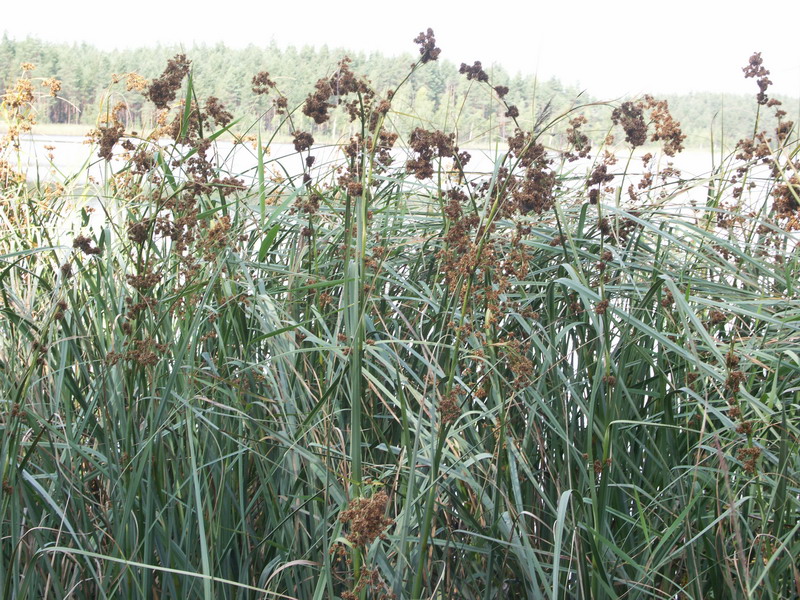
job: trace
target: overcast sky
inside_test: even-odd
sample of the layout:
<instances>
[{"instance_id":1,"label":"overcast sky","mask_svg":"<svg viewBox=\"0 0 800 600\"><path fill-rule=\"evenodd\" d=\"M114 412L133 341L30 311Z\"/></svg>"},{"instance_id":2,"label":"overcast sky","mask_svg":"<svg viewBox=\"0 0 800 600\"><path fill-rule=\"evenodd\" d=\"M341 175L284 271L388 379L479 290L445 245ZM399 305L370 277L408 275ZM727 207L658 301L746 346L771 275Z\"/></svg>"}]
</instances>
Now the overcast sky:
<instances>
[{"instance_id":1,"label":"overcast sky","mask_svg":"<svg viewBox=\"0 0 800 600\"><path fill-rule=\"evenodd\" d=\"M391 55L417 51L412 40L421 30L432 27L444 58L455 63L481 61L487 66L497 62L513 73L534 74L544 78L554 76L569 84L577 84L605 100L628 94L703 91L757 93L754 80L743 80L741 69L754 51L760 51L775 83L771 91L800 97L800 54L796 46L796 29L800 19L800 2L785 0L753 2L706 0L674 0L667 2L620 0L587 2L583 0L565 1L417 0L343 0L261 1L227 0L210 3L169 0L137 0L132 2L41 0L30 2L3 0L0 30L17 39L32 36L48 41L84 41L106 49L161 44L223 43L233 47L274 42L279 46L326 45L364 51L376 50Z\"/></svg>"}]
</instances>

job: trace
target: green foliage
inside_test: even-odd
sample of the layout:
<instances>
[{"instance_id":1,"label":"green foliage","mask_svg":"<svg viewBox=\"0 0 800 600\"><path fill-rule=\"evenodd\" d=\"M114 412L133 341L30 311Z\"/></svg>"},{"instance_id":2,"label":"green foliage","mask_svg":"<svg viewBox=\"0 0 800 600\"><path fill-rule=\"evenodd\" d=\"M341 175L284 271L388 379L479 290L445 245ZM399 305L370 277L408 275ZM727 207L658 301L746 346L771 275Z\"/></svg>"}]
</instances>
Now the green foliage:
<instances>
[{"instance_id":1,"label":"green foliage","mask_svg":"<svg viewBox=\"0 0 800 600\"><path fill-rule=\"evenodd\" d=\"M199 90L199 69L186 79L154 136L116 135L120 113L111 110L95 138L109 150L127 140L132 157L97 184L83 172L59 182L31 182L13 171L13 140L0 154L0 409L0 596L4 598L386 598L486 599L495 598L789 598L799 589L800 373L796 238L798 223L797 143L791 136L724 161L700 180L683 180L668 171L649 178L632 175L633 149L617 145L620 169L597 147L588 171L543 148L542 139L576 114L555 110L532 131L512 131L492 173L471 174L456 137L418 127L428 118L410 115L409 158L389 155L391 128L405 113L341 66L342 99L359 107L352 122L335 110L321 128L340 120L354 131L337 172L310 170L273 179L259 138L255 174L225 173L213 153L213 141L236 124L217 125ZM440 65L418 61L396 96L437 105L414 81ZM291 103L284 126L301 141L299 111ZM472 84L477 97L492 95L493 80ZM443 113L455 129L465 131L456 111ZM474 126L494 132L494 112ZM504 114L515 100L492 99ZM261 122L264 141L274 124ZM700 190L701 202L684 200Z\"/></svg>"}]
</instances>

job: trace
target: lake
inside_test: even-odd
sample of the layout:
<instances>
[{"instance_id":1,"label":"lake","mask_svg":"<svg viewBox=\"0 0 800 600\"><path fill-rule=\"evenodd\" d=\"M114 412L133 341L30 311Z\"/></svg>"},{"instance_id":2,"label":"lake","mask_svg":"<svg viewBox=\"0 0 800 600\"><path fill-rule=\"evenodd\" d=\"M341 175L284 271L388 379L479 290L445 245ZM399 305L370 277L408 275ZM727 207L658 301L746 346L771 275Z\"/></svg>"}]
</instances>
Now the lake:
<instances>
[{"instance_id":1,"label":"lake","mask_svg":"<svg viewBox=\"0 0 800 600\"><path fill-rule=\"evenodd\" d=\"M87 226L97 234L111 222L124 218L118 211L125 211L124 207L102 196L102 192L89 180L89 175L97 182L103 181L111 169L118 170L124 166L123 160L115 158L108 164L97 156L96 149L79 136L31 135L22 140L21 151L22 164L31 180L37 177L46 181L66 181L74 177L78 194L66 202L66 213L61 213L58 231L52 232L66 257L70 250L72 237ZM673 158L656 156L651 167L656 170L672 160L684 179L696 180L696 184L675 194L674 179L665 187L670 193L665 208L672 215L695 219L704 214L695 208L706 205L708 188L707 178L713 164L719 164L719 157L714 161L709 151L689 150ZM257 151L250 145L219 141L214 146L216 160L223 169L251 184L257 180ZM291 144L272 144L265 159L266 176L287 177L302 174L306 154L299 155ZM312 177L327 177L330 182L332 167L345 161L339 145L322 145L311 148L316 160ZM576 192L573 197L580 198L585 192L584 183L587 172L594 167L589 159L566 164L560 174L566 187L575 186ZM477 175L493 171L496 155L494 151L469 149L472 158L468 166L471 172ZM645 152L640 150L627 166L627 175L623 184L622 201L628 205L627 189L629 184L636 186L644 170L640 156ZM755 167L753 180L760 183L750 193L754 199L762 197L766 186L771 184L765 165ZM618 175L626 171L626 156L608 170ZM81 211L75 210L85 206L90 209L87 222L81 224ZM408 156L402 149L394 152L398 166ZM731 184L725 182L725 199L730 198ZM611 184L621 185L618 176ZM605 202L613 202L613 198L607 196Z\"/></svg>"},{"instance_id":2,"label":"lake","mask_svg":"<svg viewBox=\"0 0 800 600\"><path fill-rule=\"evenodd\" d=\"M41 180L62 181L76 175L85 181L88 174L97 181L102 181L110 168L116 170L123 166L123 162L116 158L108 164L97 156L96 150L80 136L46 135L28 135L22 140L21 151L22 165L32 180L38 176ZM249 143L237 144L223 141L214 143L215 159L223 171L243 179L247 185L257 180L257 150ZM684 179L705 179L715 163L719 164L721 159L706 150L688 150L673 158L654 153L652 167L657 169L672 161ZM267 176L293 177L302 174L306 154L298 155L292 144L270 144L265 161ZM345 161L340 145L319 145L311 148L316 160L311 174L315 178L329 174L333 167ZM468 149L472 157L468 167L469 171L476 174L492 172L497 154L494 150ZM640 157L646 151L639 149L627 169L627 177L624 188L630 183L636 184L644 171ZM707 190L704 185L680 194L681 204L704 203ZM579 183L594 163L588 160L580 160L566 165L574 176ZM626 167L627 155L608 171L620 175ZM396 149L394 153L398 165L408 156L403 149ZM121 150L118 144L114 150ZM618 177L613 183L619 183Z\"/></svg>"}]
</instances>

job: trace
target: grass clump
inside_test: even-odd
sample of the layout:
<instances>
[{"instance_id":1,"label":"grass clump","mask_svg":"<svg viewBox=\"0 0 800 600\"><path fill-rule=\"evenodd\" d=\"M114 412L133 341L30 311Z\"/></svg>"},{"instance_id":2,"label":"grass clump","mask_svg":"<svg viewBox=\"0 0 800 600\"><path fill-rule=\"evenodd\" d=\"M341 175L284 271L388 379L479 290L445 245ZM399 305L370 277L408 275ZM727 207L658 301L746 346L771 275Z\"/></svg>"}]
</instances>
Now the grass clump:
<instances>
[{"instance_id":1,"label":"grass clump","mask_svg":"<svg viewBox=\"0 0 800 600\"><path fill-rule=\"evenodd\" d=\"M649 97L606 108L626 142L592 149L578 107L554 117L543 109L533 130L515 129L488 173L473 172L456 134L418 127L404 140L392 129L394 93L379 94L343 60L297 107L291 107L267 72L253 74L253 91L271 97L300 156L301 170L276 175L260 133L244 129L217 99L196 97L189 59L177 55L160 77L139 87L158 110L158 127L147 136L126 131L119 104L111 104L92 135L105 176L30 182L14 167L15 133L3 149L0 337L2 598L62 598L787 598L800 590L798 518L798 314L796 240L798 206L796 139L790 122L742 141L704 178L689 179L636 148L657 141L669 157L681 151L683 136L666 103ZM297 110L321 125L335 109L348 112L356 134L341 143L341 161L320 166L313 133L294 127ZM253 170L232 174L217 154L222 134L253 145ZM408 78L440 55L432 30L415 38L421 53ZM781 111L766 96L765 71L757 54L749 65L759 83L758 106ZM460 69L475 85L493 87L477 61ZM25 104L6 94L2 109L13 119L26 119ZM545 146L543 135L560 129L569 146L558 152ZM518 114L501 85L492 89L512 121Z\"/></svg>"}]
</instances>

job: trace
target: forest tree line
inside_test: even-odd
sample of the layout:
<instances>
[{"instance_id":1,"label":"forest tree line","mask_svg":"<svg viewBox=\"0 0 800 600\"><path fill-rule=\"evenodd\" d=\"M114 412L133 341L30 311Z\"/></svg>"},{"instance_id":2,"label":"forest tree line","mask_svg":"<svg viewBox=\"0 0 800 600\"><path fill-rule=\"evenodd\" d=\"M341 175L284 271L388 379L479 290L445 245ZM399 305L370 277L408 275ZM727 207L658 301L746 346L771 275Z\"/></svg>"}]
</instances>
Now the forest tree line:
<instances>
[{"instance_id":1,"label":"forest tree line","mask_svg":"<svg viewBox=\"0 0 800 600\"><path fill-rule=\"evenodd\" d=\"M150 80L163 72L167 59L183 51L192 62L195 87L200 97L216 96L233 115L242 118L236 128L238 134L257 123L267 133L276 131L287 116L277 113L271 99L251 92L252 76L266 69L291 108L301 105L318 79L330 75L344 56L350 56L353 71L366 77L378 93L383 94L404 77L415 58L412 54L390 57L376 52L362 53L323 47L280 48L275 44L234 49L221 44L195 46L188 49L165 46L107 51L85 44L51 43L31 38L16 41L5 34L0 42L0 93L21 74L20 65L25 62L37 65L29 77L56 77L63 85L56 99L44 93L36 108L40 123L95 124L99 116L119 102L125 103L127 124L133 129L151 127L155 114L152 106L141 93L126 91L124 84L111 85L113 76L134 72ZM395 127L403 134L416 127L435 128L458 132L460 144L484 144L498 142L513 134L514 124L505 114L507 109L487 85L480 85L459 74L457 64L439 60L414 75L393 98ZM729 148L739 139L752 136L756 108L754 95L703 93L663 96L686 136L687 147L709 147L712 136L716 145L722 137ZM492 86L506 86L510 90L505 100L519 109L521 126L533 129L576 106L599 101L591 93L553 78L542 80L533 75L511 74L500 66L485 67ZM292 116L294 126L312 131L318 141L344 139L353 133L347 114L338 110L330 121L319 126L296 110ZM607 135L609 107L599 106L581 110L590 121L584 129L597 143ZM779 97L790 116L798 112L798 100ZM762 125L770 129L772 115L763 115ZM471 62L477 57L464 57Z\"/></svg>"}]
</instances>

